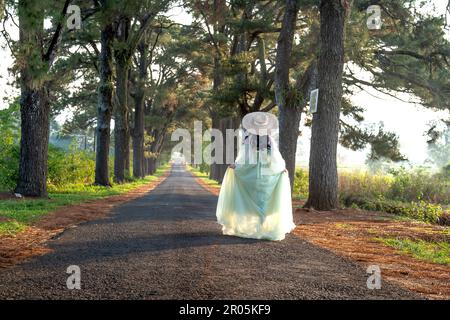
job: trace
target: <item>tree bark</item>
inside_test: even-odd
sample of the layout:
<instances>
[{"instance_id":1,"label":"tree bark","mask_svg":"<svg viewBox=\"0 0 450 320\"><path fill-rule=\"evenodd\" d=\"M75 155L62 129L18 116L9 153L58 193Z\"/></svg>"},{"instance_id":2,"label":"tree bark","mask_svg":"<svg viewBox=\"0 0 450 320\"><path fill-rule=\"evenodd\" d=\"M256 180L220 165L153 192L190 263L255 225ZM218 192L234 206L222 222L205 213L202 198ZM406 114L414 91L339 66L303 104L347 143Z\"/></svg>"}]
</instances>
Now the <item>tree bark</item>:
<instances>
[{"instance_id":1,"label":"tree bark","mask_svg":"<svg viewBox=\"0 0 450 320\"><path fill-rule=\"evenodd\" d=\"M47 193L46 185L48 165L48 152L50 117L49 91L46 76L51 64L50 58L54 57L54 51L58 46L60 39L59 34L55 33L53 49L44 55L44 50L40 44L44 37L43 33L44 13L36 9L36 1L19 1L18 6L19 23L20 65L20 78L21 96L20 101L21 123L20 155L19 164L19 177L15 192L25 196L46 197Z\"/></svg>"},{"instance_id":2,"label":"tree bark","mask_svg":"<svg viewBox=\"0 0 450 320\"><path fill-rule=\"evenodd\" d=\"M163 128L158 129L150 130L149 134L154 138L150 145L148 150L150 151L151 155L147 160L148 175L154 174L158 166L159 160L160 155L163 147L168 128L172 122L175 115L174 113L166 114L166 120L162 127Z\"/></svg>"},{"instance_id":3,"label":"tree bark","mask_svg":"<svg viewBox=\"0 0 450 320\"><path fill-rule=\"evenodd\" d=\"M298 12L299 10L298 1L294 0L286 0L284 16L281 29L277 43L276 67L275 76L275 96L279 111L279 146L281 154L286 163L286 168L290 177L291 191L293 186L295 174L295 162L301 112L295 103L290 103L289 98L290 94L289 81L289 73L291 62L291 54Z\"/></svg>"},{"instance_id":4,"label":"tree bark","mask_svg":"<svg viewBox=\"0 0 450 320\"><path fill-rule=\"evenodd\" d=\"M221 116L219 112L214 110L211 112L212 128L220 130L223 138L223 156L222 163L212 163L210 167L210 179L215 180L221 183L223 179L228 166L226 162L226 152L227 148L226 139L226 129L231 129L235 130L239 128L241 120L241 118L232 116L226 117ZM214 68L213 91L217 94L224 80L224 76L222 72L221 59L220 55L216 55L214 61ZM247 50L247 35L245 31L242 34L236 35L238 44L234 52L231 52L231 55L235 55ZM242 85L244 85L246 81L246 73L241 73L236 76L236 81ZM223 25L218 28L219 33L224 33ZM244 15L247 16L249 8L247 4ZM241 112L240 116L244 116L245 112ZM238 146L234 145L234 150L236 150ZM245 94L243 99L246 99Z\"/></svg>"},{"instance_id":5,"label":"tree bark","mask_svg":"<svg viewBox=\"0 0 450 320\"><path fill-rule=\"evenodd\" d=\"M101 49L99 65L100 81L98 92L98 99L96 139L96 159L95 180L95 184L106 186L110 186L109 171L109 165L110 133L110 126L113 107L113 93L114 89L113 80L113 56L112 47L114 36L114 32L112 24L107 24L101 32Z\"/></svg>"},{"instance_id":6,"label":"tree bark","mask_svg":"<svg viewBox=\"0 0 450 320\"><path fill-rule=\"evenodd\" d=\"M135 113L133 135L133 177L141 178L145 176L144 165L144 119L145 119L143 111L144 97L141 95L135 97Z\"/></svg>"},{"instance_id":7,"label":"tree bark","mask_svg":"<svg viewBox=\"0 0 450 320\"><path fill-rule=\"evenodd\" d=\"M130 136L129 121L128 98L128 80L129 70L128 63L125 61L116 59L116 93L118 102L115 108L114 116L115 122L115 126L114 130L115 136L115 143L114 178L116 182L123 183L129 174L129 166L127 169L127 160L130 156Z\"/></svg>"},{"instance_id":8,"label":"tree bark","mask_svg":"<svg viewBox=\"0 0 450 320\"><path fill-rule=\"evenodd\" d=\"M311 145L309 168L309 197L305 206L314 208L318 210L330 210L338 207L338 182L337 163L336 159L339 129L339 122L342 93L342 78L344 59L344 35L345 9L340 0L322 0L320 6L320 51L318 61L319 90L318 111L313 115Z\"/></svg>"},{"instance_id":9,"label":"tree bark","mask_svg":"<svg viewBox=\"0 0 450 320\"><path fill-rule=\"evenodd\" d=\"M220 43L216 39L212 39L214 43L214 58L213 81L213 91L215 95L219 91L220 87L224 80L224 76L222 70L222 54L220 48ZM212 122L212 129L219 129L220 116L219 115L219 106L213 105L210 111L210 115ZM218 19L214 25L214 35L221 35L226 37L225 32L225 25L223 19ZM226 5L226 1L213 1L213 9L216 17L220 17L221 12L225 11ZM219 179L220 164L212 163L210 166L210 179L218 181Z\"/></svg>"},{"instance_id":10,"label":"tree bark","mask_svg":"<svg viewBox=\"0 0 450 320\"><path fill-rule=\"evenodd\" d=\"M296 160L297 144L299 133L300 133L299 128L301 117L306 108L311 91L317 87L317 64L314 59L303 74L296 80L295 88L292 88L286 103L286 108L282 111L279 112L280 126L280 152L285 160L290 179L291 187L291 193L293 190L293 185L295 181Z\"/></svg>"},{"instance_id":11,"label":"tree bark","mask_svg":"<svg viewBox=\"0 0 450 320\"><path fill-rule=\"evenodd\" d=\"M47 88L32 89L31 84L21 76L22 80L21 99L20 103L21 107L21 132L20 149L19 178L15 192L25 196L46 197L47 193L46 185L48 165L49 121L50 108Z\"/></svg>"},{"instance_id":12,"label":"tree bark","mask_svg":"<svg viewBox=\"0 0 450 320\"><path fill-rule=\"evenodd\" d=\"M155 173L156 169L156 158L149 158L149 175L153 175Z\"/></svg>"},{"instance_id":13,"label":"tree bark","mask_svg":"<svg viewBox=\"0 0 450 320\"><path fill-rule=\"evenodd\" d=\"M141 178L145 176L144 165L144 143L145 121L145 110L144 106L145 96L145 82L148 75L147 68L146 45L145 36L139 45L138 50L140 55L139 66L139 73L136 85L136 91L134 99L135 103L133 138L133 177Z\"/></svg>"},{"instance_id":14,"label":"tree bark","mask_svg":"<svg viewBox=\"0 0 450 320\"><path fill-rule=\"evenodd\" d=\"M144 160L144 172L146 176L149 175L148 158L145 157Z\"/></svg>"},{"instance_id":15,"label":"tree bark","mask_svg":"<svg viewBox=\"0 0 450 320\"><path fill-rule=\"evenodd\" d=\"M213 93L217 93L220 87L223 82L223 75L221 72L221 63L220 58L216 52L216 56L214 58L213 87ZM220 117L218 111L214 109L217 106L212 106L213 109L211 111L210 114L212 125L212 129L219 129ZM212 163L210 166L210 179L218 181L219 179L219 168L220 164Z\"/></svg>"}]
</instances>

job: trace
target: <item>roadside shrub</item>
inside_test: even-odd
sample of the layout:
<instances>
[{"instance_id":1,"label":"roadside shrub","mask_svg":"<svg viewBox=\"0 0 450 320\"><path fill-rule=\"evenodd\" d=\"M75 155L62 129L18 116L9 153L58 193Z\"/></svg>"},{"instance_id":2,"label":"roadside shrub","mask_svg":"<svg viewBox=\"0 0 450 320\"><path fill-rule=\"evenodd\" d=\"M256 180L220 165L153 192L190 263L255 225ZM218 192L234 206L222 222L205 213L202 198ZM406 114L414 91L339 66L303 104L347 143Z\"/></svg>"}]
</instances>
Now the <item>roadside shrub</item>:
<instances>
[{"instance_id":1,"label":"roadside shrub","mask_svg":"<svg viewBox=\"0 0 450 320\"><path fill-rule=\"evenodd\" d=\"M360 196L346 196L341 199L345 206L350 207L356 205L360 208L365 210L386 212L388 213L406 216L411 218L431 223L436 223L444 225L450 225L449 213L445 212L441 205L429 203L425 201L411 202L404 202L396 200L391 200L383 198L376 198Z\"/></svg>"},{"instance_id":2,"label":"roadside shrub","mask_svg":"<svg viewBox=\"0 0 450 320\"><path fill-rule=\"evenodd\" d=\"M1 147L2 151L0 155L0 190L6 191L14 188L18 179L19 157L19 146L16 144L3 144L2 142Z\"/></svg>"},{"instance_id":3,"label":"roadside shrub","mask_svg":"<svg viewBox=\"0 0 450 320\"><path fill-rule=\"evenodd\" d=\"M339 192L342 197L351 196L368 196L377 198L382 197L393 200L408 202L417 202L423 200L431 203L450 204L450 180L445 172L431 173L423 168L408 171L404 169L394 170L389 174L371 174L367 172L341 172L339 175Z\"/></svg>"},{"instance_id":4,"label":"roadside shrub","mask_svg":"<svg viewBox=\"0 0 450 320\"><path fill-rule=\"evenodd\" d=\"M424 200L428 202L435 203L450 204L450 181L444 172L432 174L423 168L416 168L418 169L408 171L403 168L397 170L393 170L390 172L393 177L389 192L386 196L392 199L404 201L417 201Z\"/></svg>"},{"instance_id":5,"label":"roadside shrub","mask_svg":"<svg viewBox=\"0 0 450 320\"><path fill-rule=\"evenodd\" d=\"M369 196L377 198L384 196L388 193L393 180L391 176L379 174L375 174L373 175L367 172L361 171L355 171L353 172L341 172L339 175L339 191L341 195L364 196Z\"/></svg>"},{"instance_id":6,"label":"roadside shrub","mask_svg":"<svg viewBox=\"0 0 450 320\"><path fill-rule=\"evenodd\" d=\"M413 170L400 169L394 170L387 174L373 174L363 171L347 171L339 172L339 194L341 202L347 207L356 207L367 210L384 212L401 215L427 222L445 225L450 225L450 215L448 207L450 203L450 165L437 173L433 173L423 168L417 168ZM308 194L308 171L297 168L294 183L294 196L306 198Z\"/></svg>"},{"instance_id":7,"label":"roadside shrub","mask_svg":"<svg viewBox=\"0 0 450 320\"><path fill-rule=\"evenodd\" d=\"M68 151L51 145L49 146L48 167L48 182L49 188L55 186L59 186L67 184L88 184L93 183L95 171L95 160L93 155L87 152L73 148Z\"/></svg>"},{"instance_id":8,"label":"roadside shrub","mask_svg":"<svg viewBox=\"0 0 450 320\"><path fill-rule=\"evenodd\" d=\"M427 222L434 223L438 223L441 217L444 213L443 209L440 205L436 204L429 203L422 200L418 202L411 202L411 210L408 216Z\"/></svg>"},{"instance_id":9,"label":"roadside shrub","mask_svg":"<svg viewBox=\"0 0 450 320\"><path fill-rule=\"evenodd\" d=\"M210 165L204 162L202 162L199 166L199 170L200 172L209 174L210 172Z\"/></svg>"},{"instance_id":10,"label":"roadside shrub","mask_svg":"<svg viewBox=\"0 0 450 320\"><path fill-rule=\"evenodd\" d=\"M18 141L19 139L19 133L20 129L18 124L19 118L19 105L16 103L11 105L6 109L0 110L0 186L0 190L4 191L13 189L16 183L18 177L19 151Z\"/></svg>"},{"instance_id":11,"label":"roadside shrub","mask_svg":"<svg viewBox=\"0 0 450 320\"><path fill-rule=\"evenodd\" d=\"M309 173L307 170L300 168L296 168L294 181L293 188L293 194L301 198L306 198L308 197L309 187Z\"/></svg>"},{"instance_id":12,"label":"roadside shrub","mask_svg":"<svg viewBox=\"0 0 450 320\"><path fill-rule=\"evenodd\" d=\"M83 151L72 149L68 151L63 149L58 148L49 144L48 163L48 176L47 181L50 189L55 186L60 186L66 184L78 184L76 183L88 184L93 182L95 171L95 159L92 155ZM19 161L20 149L18 143L3 144L3 148L0 157L0 190L13 190L18 180Z\"/></svg>"}]
</instances>

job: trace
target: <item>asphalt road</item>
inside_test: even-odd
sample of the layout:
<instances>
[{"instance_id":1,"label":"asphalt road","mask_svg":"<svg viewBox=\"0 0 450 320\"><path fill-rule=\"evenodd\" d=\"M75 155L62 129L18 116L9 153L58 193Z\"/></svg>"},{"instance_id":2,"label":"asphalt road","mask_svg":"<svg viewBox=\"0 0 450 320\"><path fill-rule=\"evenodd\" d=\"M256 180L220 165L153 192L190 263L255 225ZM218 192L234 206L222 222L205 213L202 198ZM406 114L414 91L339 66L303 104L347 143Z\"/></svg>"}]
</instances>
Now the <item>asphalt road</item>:
<instances>
[{"instance_id":1,"label":"asphalt road","mask_svg":"<svg viewBox=\"0 0 450 320\"><path fill-rule=\"evenodd\" d=\"M383 281L381 290L369 290L366 285L368 275L364 269L346 259L311 244L291 234L283 242L271 242L223 236L215 219L215 209L217 197L202 188L189 173L180 167L174 167L169 177L155 189L143 197L117 207L113 213L105 219L89 222L67 230L49 243L54 252L36 258L0 273L0 299L383 299L418 298L413 294ZM79 266L81 273L81 289L68 290L66 282L68 277L67 268L72 265Z\"/></svg>"}]
</instances>

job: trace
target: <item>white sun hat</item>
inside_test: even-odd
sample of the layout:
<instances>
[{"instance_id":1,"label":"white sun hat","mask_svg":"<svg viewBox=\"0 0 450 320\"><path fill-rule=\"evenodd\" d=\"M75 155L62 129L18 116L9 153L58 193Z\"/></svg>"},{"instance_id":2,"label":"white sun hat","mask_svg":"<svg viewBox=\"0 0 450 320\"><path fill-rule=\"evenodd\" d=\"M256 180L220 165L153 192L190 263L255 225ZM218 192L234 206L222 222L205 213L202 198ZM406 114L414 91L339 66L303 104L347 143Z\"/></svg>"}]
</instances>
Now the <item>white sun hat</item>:
<instances>
[{"instance_id":1,"label":"white sun hat","mask_svg":"<svg viewBox=\"0 0 450 320\"><path fill-rule=\"evenodd\" d=\"M252 134L259 135L270 135L271 131L278 129L278 120L276 116L270 113L264 112L253 112L248 114L244 117L242 121L242 125L246 130Z\"/></svg>"}]
</instances>

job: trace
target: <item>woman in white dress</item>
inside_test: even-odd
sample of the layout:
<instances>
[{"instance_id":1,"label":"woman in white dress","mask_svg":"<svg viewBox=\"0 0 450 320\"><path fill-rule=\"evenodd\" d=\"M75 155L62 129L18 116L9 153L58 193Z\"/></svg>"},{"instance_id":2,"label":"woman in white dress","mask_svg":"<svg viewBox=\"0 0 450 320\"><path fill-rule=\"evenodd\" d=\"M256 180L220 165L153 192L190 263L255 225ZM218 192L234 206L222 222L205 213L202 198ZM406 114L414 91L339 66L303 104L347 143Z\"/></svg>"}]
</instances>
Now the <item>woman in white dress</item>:
<instances>
[{"instance_id":1,"label":"woman in white dress","mask_svg":"<svg viewBox=\"0 0 450 320\"><path fill-rule=\"evenodd\" d=\"M254 112L245 116L242 122L243 130L242 140L235 163L227 169L220 191L216 214L218 223L222 225L223 234L248 238L272 240L283 240L286 234L296 228L293 220L290 184L284 161L272 136L274 132L278 127L278 120L274 115L262 112Z\"/></svg>"}]
</instances>

